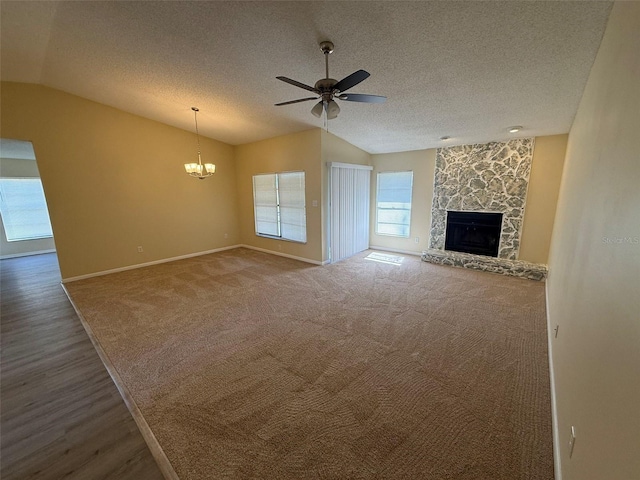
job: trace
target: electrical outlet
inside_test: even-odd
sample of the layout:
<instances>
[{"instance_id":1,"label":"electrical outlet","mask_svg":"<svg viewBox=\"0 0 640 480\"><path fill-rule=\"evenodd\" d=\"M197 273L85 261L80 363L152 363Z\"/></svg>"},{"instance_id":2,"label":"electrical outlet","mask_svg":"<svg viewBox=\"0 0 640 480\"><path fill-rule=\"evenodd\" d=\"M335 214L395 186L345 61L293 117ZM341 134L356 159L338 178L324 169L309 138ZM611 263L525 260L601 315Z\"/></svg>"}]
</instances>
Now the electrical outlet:
<instances>
[{"instance_id":1,"label":"electrical outlet","mask_svg":"<svg viewBox=\"0 0 640 480\"><path fill-rule=\"evenodd\" d=\"M143 248L142 246L138 246L137 249L138 253L143 253Z\"/></svg>"},{"instance_id":2,"label":"electrical outlet","mask_svg":"<svg viewBox=\"0 0 640 480\"><path fill-rule=\"evenodd\" d=\"M224 235L225 240L227 237L228 239L228 235L226 232Z\"/></svg>"},{"instance_id":3,"label":"electrical outlet","mask_svg":"<svg viewBox=\"0 0 640 480\"><path fill-rule=\"evenodd\" d=\"M313 200L312 202L312 206L315 207L319 206L318 205L318 201L317 200Z\"/></svg>"},{"instance_id":4,"label":"electrical outlet","mask_svg":"<svg viewBox=\"0 0 640 480\"><path fill-rule=\"evenodd\" d=\"M573 426L571 426L571 433L569 443L570 450L569 454L569 458L571 458L574 449L576 437L575 432L575 427Z\"/></svg>"}]
</instances>

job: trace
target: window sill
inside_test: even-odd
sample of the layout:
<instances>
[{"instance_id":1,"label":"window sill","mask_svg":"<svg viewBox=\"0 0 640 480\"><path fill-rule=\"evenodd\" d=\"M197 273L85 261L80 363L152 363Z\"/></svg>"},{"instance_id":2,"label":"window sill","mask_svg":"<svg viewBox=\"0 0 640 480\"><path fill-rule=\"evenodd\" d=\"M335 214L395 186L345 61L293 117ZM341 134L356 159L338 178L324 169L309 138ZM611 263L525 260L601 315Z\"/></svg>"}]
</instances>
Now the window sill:
<instances>
[{"instance_id":1,"label":"window sill","mask_svg":"<svg viewBox=\"0 0 640 480\"><path fill-rule=\"evenodd\" d=\"M305 244L308 242L304 241L300 241L288 239L281 237L264 234L262 234L256 233L256 236L270 239L283 241L293 243L301 244Z\"/></svg>"},{"instance_id":2,"label":"window sill","mask_svg":"<svg viewBox=\"0 0 640 480\"><path fill-rule=\"evenodd\" d=\"M398 238L404 238L408 239L412 236L408 235L403 235L389 234L374 232L375 235L380 236Z\"/></svg>"}]
</instances>

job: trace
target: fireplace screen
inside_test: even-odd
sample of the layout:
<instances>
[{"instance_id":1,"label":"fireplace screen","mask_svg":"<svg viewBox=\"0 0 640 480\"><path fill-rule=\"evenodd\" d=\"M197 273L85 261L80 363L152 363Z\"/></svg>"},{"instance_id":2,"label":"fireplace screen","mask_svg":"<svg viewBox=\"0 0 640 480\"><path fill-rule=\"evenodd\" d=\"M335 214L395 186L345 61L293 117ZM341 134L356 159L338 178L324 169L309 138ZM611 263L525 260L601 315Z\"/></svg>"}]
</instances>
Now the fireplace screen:
<instances>
[{"instance_id":1,"label":"fireplace screen","mask_svg":"<svg viewBox=\"0 0 640 480\"><path fill-rule=\"evenodd\" d=\"M502 213L467 212L453 211L447 211L445 243L445 250L462 252L497 257L498 255L502 221Z\"/></svg>"}]
</instances>

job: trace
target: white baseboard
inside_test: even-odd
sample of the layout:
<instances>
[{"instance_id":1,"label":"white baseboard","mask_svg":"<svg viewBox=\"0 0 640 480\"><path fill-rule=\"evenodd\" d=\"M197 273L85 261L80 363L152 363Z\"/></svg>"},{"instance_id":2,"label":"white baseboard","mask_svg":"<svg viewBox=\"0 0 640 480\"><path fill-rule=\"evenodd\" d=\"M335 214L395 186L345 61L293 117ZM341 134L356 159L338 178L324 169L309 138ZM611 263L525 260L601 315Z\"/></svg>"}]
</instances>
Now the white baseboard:
<instances>
[{"instance_id":1,"label":"white baseboard","mask_svg":"<svg viewBox=\"0 0 640 480\"><path fill-rule=\"evenodd\" d=\"M369 249L373 250L388 251L386 252L398 253L402 254L409 255L421 256L422 252L410 251L403 250L391 248L372 245L371 246L370 244Z\"/></svg>"},{"instance_id":2,"label":"white baseboard","mask_svg":"<svg viewBox=\"0 0 640 480\"><path fill-rule=\"evenodd\" d=\"M54 253L57 251L54 249L46 249L48 250L33 251L21 253L13 254L2 255L0 256L0 260L5 259L22 257L36 255L52 253Z\"/></svg>"},{"instance_id":3,"label":"white baseboard","mask_svg":"<svg viewBox=\"0 0 640 480\"><path fill-rule=\"evenodd\" d=\"M545 285L545 302L547 322L548 346L549 369L550 379L550 386L552 414L553 451L554 457L554 466L555 480L562 480L562 475L560 457L560 441L558 425L557 405L555 383L553 358L552 345L552 341L554 337L554 327L552 329L549 306L549 296L548 287L549 283L547 278Z\"/></svg>"},{"instance_id":4,"label":"white baseboard","mask_svg":"<svg viewBox=\"0 0 640 480\"><path fill-rule=\"evenodd\" d=\"M288 258L320 266L328 264L329 262L328 260L324 261L318 261L283 253L253 246L244 244L242 244L237 247L242 247L253 250L258 251L265 253Z\"/></svg>"},{"instance_id":5,"label":"white baseboard","mask_svg":"<svg viewBox=\"0 0 640 480\"><path fill-rule=\"evenodd\" d=\"M63 284L90 278L100 276L121 272L174 261L210 254L242 247L292 259L316 265L326 265L329 261L322 262L274 251L243 244L235 245L189 254L137 264L78 276L63 278L61 283Z\"/></svg>"},{"instance_id":6,"label":"white baseboard","mask_svg":"<svg viewBox=\"0 0 640 480\"><path fill-rule=\"evenodd\" d=\"M243 245L233 245L231 246L223 247L206 251L183 255L144 263L131 265L114 269L77 276L65 278L61 279L63 284L94 277L101 276L124 271L136 269L159 264L166 263L189 258L205 255L241 247Z\"/></svg>"}]
</instances>

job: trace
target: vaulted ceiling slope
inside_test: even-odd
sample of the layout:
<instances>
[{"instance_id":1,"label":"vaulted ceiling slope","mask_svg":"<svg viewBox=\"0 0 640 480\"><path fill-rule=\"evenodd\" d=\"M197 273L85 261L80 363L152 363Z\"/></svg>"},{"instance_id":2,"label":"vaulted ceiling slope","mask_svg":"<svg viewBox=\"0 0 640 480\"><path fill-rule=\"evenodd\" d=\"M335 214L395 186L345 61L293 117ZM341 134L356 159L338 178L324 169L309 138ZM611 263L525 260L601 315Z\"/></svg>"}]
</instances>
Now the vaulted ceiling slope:
<instances>
[{"instance_id":1,"label":"vaulted ceiling slope","mask_svg":"<svg viewBox=\"0 0 640 480\"><path fill-rule=\"evenodd\" d=\"M386 104L341 103L341 116L329 122L329 131L372 154L442 147L441 136L451 136L450 145L505 139L507 126L523 125L522 137L565 133L569 130L605 27L611 3L596 1L563 1L317 2L251 2L229 1L193 2L76 2L1 1L1 80L43 84L180 128L193 129L192 105L200 107L199 124L202 134L235 145L324 125L310 113L313 101L275 108L274 103L305 97L309 93L275 79L280 74L311 85L324 76L324 60L317 43L330 39L336 46L330 58L330 75L338 80L361 68L372 76L350 91L388 96Z\"/></svg>"}]
</instances>

